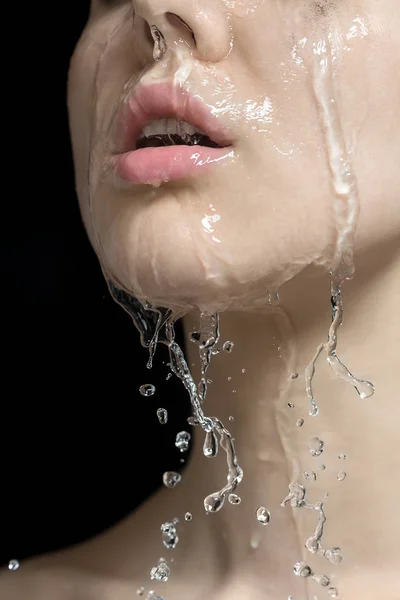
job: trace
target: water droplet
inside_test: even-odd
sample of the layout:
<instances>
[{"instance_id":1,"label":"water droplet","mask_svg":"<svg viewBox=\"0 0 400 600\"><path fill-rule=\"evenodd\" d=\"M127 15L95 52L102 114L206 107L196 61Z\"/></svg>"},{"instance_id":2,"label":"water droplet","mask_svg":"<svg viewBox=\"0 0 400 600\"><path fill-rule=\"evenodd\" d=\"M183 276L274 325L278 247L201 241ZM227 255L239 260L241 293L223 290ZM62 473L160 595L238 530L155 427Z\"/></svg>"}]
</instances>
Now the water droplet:
<instances>
[{"instance_id":1,"label":"water droplet","mask_svg":"<svg viewBox=\"0 0 400 600\"><path fill-rule=\"evenodd\" d=\"M234 348L234 343L231 341L227 341L223 344L223 348L222 348L224 352L228 352L228 353L232 352L233 346Z\"/></svg>"},{"instance_id":2,"label":"water droplet","mask_svg":"<svg viewBox=\"0 0 400 600\"><path fill-rule=\"evenodd\" d=\"M340 481L344 481L346 477L346 473L344 472L339 472L337 475L337 480Z\"/></svg>"},{"instance_id":3,"label":"water droplet","mask_svg":"<svg viewBox=\"0 0 400 600\"><path fill-rule=\"evenodd\" d=\"M167 410L163 408L159 408L157 411L157 416L160 423L161 424L166 424L168 420L168 414Z\"/></svg>"},{"instance_id":4,"label":"water droplet","mask_svg":"<svg viewBox=\"0 0 400 600\"><path fill-rule=\"evenodd\" d=\"M174 488L181 480L181 475L178 473L172 471L168 471L163 474L163 481L164 485L168 488Z\"/></svg>"},{"instance_id":5,"label":"water droplet","mask_svg":"<svg viewBox=\"0 0 400 600\"><path fill-rule=\"evenodd\" d=\"M333 564L339 564L343 561L343 556L341 548L337 547L331 547L333 548L328 548L325 553L325 557Z\"/></svg>"},{"instance_id":6,"label":"water droplet","mask_svg":"<svg viewBox=\"0 0 400 600\"><path fill-rule=\"evenodd\" d=\"M313 573L312 569L305 563L301 561L294 563L293 570L294 574L297 576L305 578L310 577Z\"/></svg>"},{"instance_id":7,"label":"water droplet","mask_svg":"<svg viewBox=\"0 0 400 600\"><path fill-rule=\"evenodd\" d=\"M337 588L331 587L328 589L328 593L331 598L337 598L338 594L338 592Z\"/></svg>"},{"instance_id":8,"label":"water droplet","mask_svg":"<svg viewBox=\"0 0 400 600\"><path fill-rule=\"evenodd\" d=\"M304 420L305 419L301 418L297 420L296 424L298 427L302 427L304 424Z\"/></svg>"},{"instance_id":9,"label":"water droplet","mask_svg":"<svg viewBox=\"0 0 400 600\"><path fill-rule=\"evenodd\" d=\"M228 380L229 382L232 381L232 377L230 376L228 376Z\"/></svg>"},{"instance_id":10,"label":"water droplet","mask_svg":"<svg viewBox=\"0 0 400 600\"><path fill-rule=\"evenodd\" d=\"M292 403L290 402L287 404L288 408L294 408L295 405Z\"/></svg>"},{"instance_id":11,"label":"water droplet","mask_svg":"<svg viewBox=\"0 0 400 600\"><path fill-rule=\"evenodd\" d=\"M347 459L347 455L343 453L342 452L339 456L338 454L338 458L341 460L345 460Z\"/></svg>"},{"instance_id":12,"label":"water droplet","mask_svg":"<svg viewBox=\"0 0 400 600\"><path fill-rule=\"evenodd\" d=\"M156 390L155 386L152 384L144 384L140 386L139 390L140 394L146 397L150 397L150 396L154 395L154 394Z\"/></svg>"},{"instance_id":13,"label":"water droplet","mask_svg":"<svg viewBox=\"0 0 400 600\"><path fill-rule=\"evenodd\" d=\"M233 494L229 494L228 499L229 502L233 505L237 505L241 503L241 499L238 495L231 493Z\"/></svg>"},{"instance_id":14,"label":"water droplet","mask_svg":"<svg viewBox=\"0 0 400 600\"><path fill-rule=\"evenodd\" d=\"M203 455L209 458L214 458L218 453L218 441L214 432L215 431L206 432L205 439L203 447Z\"/></svg>"},{"instance_id":15,"label":"water droplet","mask_svg":"<svg viewBox=\"0 0 400 600\"><path fill-rule=\"evenodd\" d=\"M229 421L234 421L234 416L230 415L232 416L229 416Z\"/></svg>"},{"instance_id":16,"label":"water droplet","mask_svg":"<svg viewBox=\"0 0 400 600\"><path fill-rule=\"evenodd\" d=\"M207 384L212 384L213 382L213 380L211 379L207 379Z\"/></svg>"},{"instance_id":17,"label":"water droplet","mask_svg":"<svg viewBox=\"0 0 400 600\"><path fill-rule=\"evenodd\" d=\"M311 480L316 481L317 477L316 473L313 471L310 472L306 471L303 474L304 478L307 480Z\"/></svg>"},{"instance_id":18,"label":"water droplet","mask_svg":"<svg viewBox=\"0 0 400 600\"><path fill-rule=\"evenodd\" d=\"M201 337L201 333L198 331L194 331L189 334L189 340L194 343L198 343L199 342Z\"/></svg>"},{"instance_id":19,"label":"water droplet","mask_svg":"<svg viewBox=\"0 0 400 600\"><path fill-rule=\"evenodd\" d=\"M213 513L217 512L221 509L224 504L225 500L225 496L218 493L213 493L215 494L211 494L204 499L204 505L206 513Z\"/></svg>"},{"instance_id":20,"label":"water droplet","mask_svg":"<svg viewBox=\"0 0 400 600\"><path fill-rule=\"evenodd\" d=\"M138 596L142 596L143 595L145 590L144 587L139 587L141 588L138 588L136 593L137 593Z\"/></svg>"},{"instance_id":21,"label":"water droplet","mask_svg":"<svg viewBox=\"0 0 400 600\"><path fill-rule=\"evenodd\" d=\"M179 541L176 529L176 525L180 522L175 523L175 518L172 523L168 522L163 523L161 526L162 537L162 541L165 547L169 549L174 549Z\"/></svg>"},{"instance_id":22,"label":"water droplet","mask_svg":"<svg viewBox=\"0 0 400 600\"><path fill-rule=\"evenodd\" d=\"M269 305L274 307L279 305L280 299L279 293L277 291L273 292L268 291L268 301Z\"/></svg>"},{"instance_id":23,"label":"water droplet","mask_svg":"<svg viewBox=\"0 0 400 600\"><path fill-rule=\"evenodd\" d=\"M166 379L167 381L171 379L172 375L172 373L168 373L166 377Z\"/></svg>"},{"instance_id":24,"label":"water droplet","mask_svg":"<svg viewBox=\"0 0 400 600\"><path fill-rule=\"evenodd\" d=\"M192 521L193 515L192 517L192 513L188 512L186 512L185 515L185 521L189 522Z\"/></svg>"},{"instance_id":25,"label":"water droplet","mask_svg":"<svg viewBox=\"0 0 400 600\"><path fill-rule=\"evenodd\" d=\"M242 374L246 373L246 369L244 368L241 369Z\"/></svg>"},{"instance_id":26,"label":"water droplet","mask_svg":"<svg viewBox=\"0 0 400 600\"><path fill-rule=\"evenodd\" d=\"M296 371L296 373L292 373L291 375L291 379L296 379L300 376L299 375Z\"/></svg>"},{"instance_id":27,"label":"water droplet","mask_svg":"<svg viewBox=\"0 0 400 600\"><path fill-rule=\"evenodd\" d=\"M315 581L320 585L324 587L327 587L330 583L330 579L328 576L324 575L315 575L314 578Z\"/></svg>"},{"instance_id":28,"label":"water droplet","mask_svg":"<svg viewBox=\"0 0 400 600\"><path fill-rule=\"evenodd\" d=\"M8 565L8 569L14 571L18 569L20 565L18 560L17 559L13 559L11 560L10 560Z\"/></svg>"},{"instance_id":29,"label":"water droplet","mask_svg":"<svg viewBox=\"0 0 400 600\"><path fill-rule=\"evenodd\" d=\"M262 525L266 525L269 524L271 516L270 511L264 507L263 508L262 506L257 509L256 514L257 521Z\"/></svg>"},{"instance_id":30,"label":"water droplet","mask_svg":"<svg viewBox=\"0 0 400 600\"><path fill-rule=\"evenodd\" d=\"M180 431L176 436L175 446L182 452L186 452L187 451L189 447L189 443L191 438L191 434L185 431Z\"/></svg>"},{"instance_id":31,"label":"water droplet","mask_svg":"<svg viewBox=\"0 0 400 600\"><path fill-rule=\"evenodd\" d=\"M163 597L158 595L152 590L151 589L146 597L146 600L164 600L164 598Z\"/></svg>"},{"instance_id":32,"label":"water droplet","mask_svg":"<svg viewBox=\"0 0 400 600\"><path fill-rule=\"evenodd\" d=\"M324 442L317 437L314 437L310 439L309 444L309 451L311 455L315 457L321 455L323 451L324 447Z\"/></svg>"},{"instance_id":33,"label":"water droplet","mask_svg":"<svg viewBox=\"0 0 400 600\"><path fill-rule=\"evenodd\" d=\"M192 417L188 417L187 420L188 424L192 426L196 426L199 425L199 422L196 417L190 416Z\"/></svg>"},{"instance_id":34,"label":"water droplet","mask_svg":"<svg viewBox=\"0 0 400 600\"><path fill-rule=\"evenodd\" d=\"M156 61L160 61L166 53L167 47L166 42L164 36L160 30L153 24L150 29L154 41L153 54L153 59Z\"/></svg>"},{"instance_id":35,"label":"water droplet","mask_svg":"<svg viewBox=\"0 0 400 600\"><path fill-rule=\"evenodd\" d=\"M325 464L320 464L319 467L320 470L325 470L326 468Z\"/></svg>"},{"instance_id":36,"label":"water droplet","mask_svg":"<svg viewBox=\"0 0 400 600\"><path fill-rule=\"evenodd\" d=\"M281 506L285 507L289 503L294 508L299 508L305 505L305 497L306 491L304 487L300 484L296 482L289 483L289 493L282 502Z\"/></svg>"},{"instance_id":37,"label":"water droplet","mask_svg":"<svg viewBox=\"0 0 400 600\"><path fill-rule=\"evenodd\" d=\"M171 571L169 565L163 560L161 558L157 566L152 568L150 572L150 576L152 580L155 579L155 580L164 582L169 580L168 579Z\"/></svg>"}]
</instances>

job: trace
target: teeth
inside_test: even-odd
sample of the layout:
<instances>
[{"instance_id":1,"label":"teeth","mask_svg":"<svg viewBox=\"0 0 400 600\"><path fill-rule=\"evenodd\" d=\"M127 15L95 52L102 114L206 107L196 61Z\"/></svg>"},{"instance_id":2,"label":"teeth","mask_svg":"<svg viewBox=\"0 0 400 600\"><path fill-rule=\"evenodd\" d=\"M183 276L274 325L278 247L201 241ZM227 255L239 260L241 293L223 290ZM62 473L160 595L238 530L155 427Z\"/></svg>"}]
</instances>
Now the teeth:
<instances>
[{"instance_id":1,"label":"teeth","mask_svg":"<svg viewBox=\"0 0 400 600\"><path fill-rule=\"evenodd\" d=\"M158 135L179 135L183 138L185 134L191 136L197 133L202 135L206 135L201 130L197 129L191 124L185 121L178 121L174 118L167 119L165 118L152 121L144 127L138 138L147 137Z\"/></svg>"}]
</instances>

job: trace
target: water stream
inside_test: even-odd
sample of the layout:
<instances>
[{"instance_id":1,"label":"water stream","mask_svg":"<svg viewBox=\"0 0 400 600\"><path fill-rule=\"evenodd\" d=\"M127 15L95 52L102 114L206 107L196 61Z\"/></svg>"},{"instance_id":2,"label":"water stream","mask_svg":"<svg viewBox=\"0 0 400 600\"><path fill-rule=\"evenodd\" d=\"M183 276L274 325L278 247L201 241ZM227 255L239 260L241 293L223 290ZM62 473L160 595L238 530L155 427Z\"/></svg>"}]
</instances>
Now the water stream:
<instances>
[{"instance_id":1,"label":"water stream","mask_svg":"<svg viewBox=\"0 0 400 600\"><path fill-rule=\"evenodd\" d=\"M309 413L313 418L319 414L319 407L313 391L313 382L318 358L323 353L334 374L354 387L362 400L373 396L374 386L369 381L355 377L337 355L338 333L343 321L342 285L354 276L354 243L359 207L357 179L353 168L348 141L343 130L335 92L335 66L339 53L334 30L312 44L313 62L311 76L313 90L325 143L327 161L331 179L332 210L336 232L336 237L330 263L332 319L326 341L320 343L305 370L305 390L309 403ZM234 342L226 342L219 348L220 332L219 315L201 312L198 330L192 332L189 339L198 345L201 380L196 383L181 348L175 338L173 313L168 310L142 303L109 282L110 291L114 298L131 316L140 334L141 343L150 350L147 368L151 368L158 343L167 344L171 370L181 381L188 394L192 409L191 426L199 426L204 432L203 455L208 458L216 458L219 448L225 452L227 464L227 482L220 489L209 494L203 501L206 513L215 513L223 507L226 499L232 504L240 504L241 498L234 492L244 476L239 464L231 434L218 417L208 416L205 412L208 385L207 373L213 355L221 351L230 352ZM340 547L324 548L322 541L326 519L324 499L313 504L306 500L306 488L294 480L289 486L289 492L280 506L311 511L316 517L315 529L306 538L304 545L309 554L323 556L332 564L338 564L344 559ZM312 579L327 590L330 597L336 598L339 593L326 574L316 574L308 564L301 560L294 564L293 571L296 576ZM162 525L163 544L169 548L174 548L178 541L175 524L169 522ZM154 41L154 60L161 60L166 51L164 37L154 26L151 31ZM166 581L170 573L170 567L163 558L151 571L151 579ZM324 441L316 437L309 441L309 453L317 458L324 450ZM307 44L306 37L297 46L292 58L299 68L304 68L305 61L301 55ZM175 444L183 452L187 450L190 439L189 432L179 432ZM263 525L269 524L270 511L261 505L256 512L257 520ZM164 484L173 488L180 480L180 474L168 471L164 476ZM279 292L268 292L267 302L274 307L279 303ZM168 416L161 407L157 413L160 423L166 423ZM304 479L315 481L317 477L315 471L304 471ZM343 480L347 473L339 472L337 478ZM297 426L302 427L305 419L297 419ZM191 513L186 513L185 522L192 519ZM150 395L147 386L142 393Z\"/></svg>"}]
</instances>

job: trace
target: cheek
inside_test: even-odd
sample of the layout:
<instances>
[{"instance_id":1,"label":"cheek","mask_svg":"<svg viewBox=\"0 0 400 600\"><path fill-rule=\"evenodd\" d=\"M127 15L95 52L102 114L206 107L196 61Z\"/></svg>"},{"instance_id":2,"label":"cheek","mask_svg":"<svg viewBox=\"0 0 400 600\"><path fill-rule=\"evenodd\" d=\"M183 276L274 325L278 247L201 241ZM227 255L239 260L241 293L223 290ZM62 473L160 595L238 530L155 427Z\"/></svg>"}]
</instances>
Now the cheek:
<instances>
[{"instance_id":1,"label":"cheek","mask_svg":"<svg viewBox=\"0 0 400 600\"><path fill-rule=\"evenodd\" d=\"M133 56L131 21L131 10L124 5L111 13L101 15L95 6L92 11L93 15L82 35L71 59L68 77L68 102L69 122L75 170L76 186L83 219L90 238L93 244L93 225L90 213L89 188L93 173L89 173L89 163L93 149L93 141L105 138L103 123L109 119L109 113L121 91L121 83L131 77L136 63ZM121 38L126 41L121 45Z\"/></svg>"},{"instance_id":2,"label":"cheek","mask_svg":"<svg viewBox=\"0 0 400 600\"><path fill-rule=\"evenodd\" d=\"M68 104L69 122L75 171L76 188L84 222L90 238L93 243L91 218L89 212L89 195L88 176L91 136L93 100L95 93L95 79L96 67L102 50L102 46L93 42L87 34L83 35L71 59L68 80Z\"/></svg>"}]
</instances>

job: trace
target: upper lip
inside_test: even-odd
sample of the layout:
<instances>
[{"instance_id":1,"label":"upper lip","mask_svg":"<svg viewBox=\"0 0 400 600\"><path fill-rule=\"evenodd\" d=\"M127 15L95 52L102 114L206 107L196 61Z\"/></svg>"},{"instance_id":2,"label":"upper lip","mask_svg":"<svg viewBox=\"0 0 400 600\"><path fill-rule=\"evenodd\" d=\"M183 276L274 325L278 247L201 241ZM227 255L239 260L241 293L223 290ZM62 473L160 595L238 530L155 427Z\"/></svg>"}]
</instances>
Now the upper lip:
<instances>
[{"instance_id":1,"label":"upper lip","mask_svg":"<svg viewBox=\"0 0 400 600\"><path fill-rule=\"evenodd\" d=\"M115 150L119 153L135 150L137 138L145 126L153 120L165 118L176 118L190 123L203 132L212 140L222 147L230 146L232 142L227 131L200 96L191 94L181 87L172 85L168 83L160 83L149 85L140 85L132 90L118 112L114 134Z\"/></svg>"}]
</instances>

